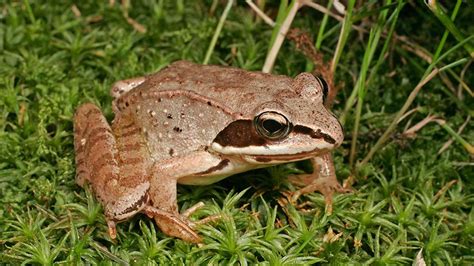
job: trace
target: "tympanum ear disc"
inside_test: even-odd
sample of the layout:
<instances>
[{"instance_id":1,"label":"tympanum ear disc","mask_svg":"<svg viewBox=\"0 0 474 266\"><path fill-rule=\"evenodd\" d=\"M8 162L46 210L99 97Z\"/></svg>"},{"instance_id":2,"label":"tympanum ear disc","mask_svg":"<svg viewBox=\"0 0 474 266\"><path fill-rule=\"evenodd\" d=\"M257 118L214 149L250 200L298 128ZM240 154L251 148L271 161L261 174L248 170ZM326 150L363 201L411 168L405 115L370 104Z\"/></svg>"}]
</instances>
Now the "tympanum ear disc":
<instances>
[{"instance_id":1,"label":"tympanum ear disc","mask_svg":"<svg viewBox=\"0 0 474 266\"><path fill-rule=\"evenodd\" d=\"M318 79L309 73L301 73L295 77L292 86L295 91L300 95L313 101L323 101L323 96L324 84Z\"/></svg>"}]
</instances>

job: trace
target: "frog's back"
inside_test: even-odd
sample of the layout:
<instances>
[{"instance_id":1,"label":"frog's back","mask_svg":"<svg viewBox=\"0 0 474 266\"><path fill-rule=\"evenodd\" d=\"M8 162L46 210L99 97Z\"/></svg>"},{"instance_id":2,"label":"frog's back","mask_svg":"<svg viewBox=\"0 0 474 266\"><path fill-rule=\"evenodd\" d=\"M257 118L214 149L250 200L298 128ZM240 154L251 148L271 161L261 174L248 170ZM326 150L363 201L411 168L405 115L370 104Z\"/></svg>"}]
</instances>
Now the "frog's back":
<instances>
[{"instance_id":1,"label":"frog's back","mask_svg":"<svg viewBox=\"0 0 474 266\"><path fill-rule=\"evenodd\" d=\"M284 91L290 90L292 79L288 77L280 75L273 75L260 72L254 72L232 67L217 66L211 65L200 65L185 61L177 61L155 74L148 76L146 81L141 87L147 91L160 90L183 90L192 91L198 94L220 102L232 110L242 112L253 110L257 106L264 102L274 100L276 95Z\"/></svg>"},{"instance_id":2,"label":"frog's back","mask_svg":"<svg viewBox=\"0 0 474 266\"><path fill-rule=\"evenodd\" d=\"M162 160L200 150L206 149L221 130L231 122L244 117L253 117L254 109L263 103L280 98L277 94L291 90L292 79L287 77L247 71L235 68L215 66L203 66L184 61L178 61L157 73L147 76L142 83L118 99L117 104L119 112L118 117L122 119L126 117L140 128L144 137L151 155L155 161Z\"/></svg>"}]
</instances>

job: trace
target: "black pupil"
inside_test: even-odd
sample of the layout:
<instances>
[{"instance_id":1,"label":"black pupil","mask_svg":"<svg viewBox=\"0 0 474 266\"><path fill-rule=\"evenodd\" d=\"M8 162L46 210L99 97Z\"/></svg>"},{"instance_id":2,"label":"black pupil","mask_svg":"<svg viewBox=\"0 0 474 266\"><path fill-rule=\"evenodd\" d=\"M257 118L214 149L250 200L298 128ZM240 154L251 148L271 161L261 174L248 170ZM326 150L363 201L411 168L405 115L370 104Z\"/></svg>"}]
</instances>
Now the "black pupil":
<instances>
[{"instance_id":1,"label":"black pupil","mask_svg":"<svg viewBox=\"0 0 474 266\"><path fill-rule=\"evenodd\" d=\"M281 130L284 126L282 124L275 120L269 119L263 121L262 126L265 130L271 134L273 134Z\"/></svg>"}]
</instances>

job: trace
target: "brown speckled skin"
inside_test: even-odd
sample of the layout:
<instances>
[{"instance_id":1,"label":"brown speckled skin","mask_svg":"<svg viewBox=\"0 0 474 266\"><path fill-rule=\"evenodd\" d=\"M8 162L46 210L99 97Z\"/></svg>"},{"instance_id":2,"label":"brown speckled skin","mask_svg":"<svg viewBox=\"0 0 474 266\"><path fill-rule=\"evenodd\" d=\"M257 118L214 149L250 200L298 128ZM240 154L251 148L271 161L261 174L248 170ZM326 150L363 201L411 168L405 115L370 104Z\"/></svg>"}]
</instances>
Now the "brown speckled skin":
<instances>
[{"instance_id":1,"label":"brown speckled skin","mask_svg":"<svg viewBox=\"0 0 474 266\"><path fill-rule=\"evenodd\" d=\"M113 88L115 118L110 128L100 111L95 105L88 103L79 107L74 118L74 129L77 171L77 182L82 186L86 180L91 183L94 192L104 206L111 236L115 237L115 222L126 219L138 212L144 212L153 217L164 233L192 242L200 242L200 238L192 229L192 223L178 213L176 201L176 183L205 184L215 182L228 175L264 166L314 157L315 174L301 182L307 187L294 194L298 195L318 190L329 196L335 190L341 190L335 177L328 151L341 144L343 137L342 129L336 118L324 108L322 101L322 88L312 75L304 73L292 78L217 66L203 66L184 61L178 61L157 73L147 76L118 82ZM238 120L245 124L263 111L276 111L285 115L292 124L319 133L311 135L292 131L287 138L277 141L264 141L265 150L278 151L274 154L254 154L252 149L246 155L243 149L220 150L212 149L213 139L231 123ZM325 143L320 135L326 136L332 143Z\"/></svg>"}]
</instances>

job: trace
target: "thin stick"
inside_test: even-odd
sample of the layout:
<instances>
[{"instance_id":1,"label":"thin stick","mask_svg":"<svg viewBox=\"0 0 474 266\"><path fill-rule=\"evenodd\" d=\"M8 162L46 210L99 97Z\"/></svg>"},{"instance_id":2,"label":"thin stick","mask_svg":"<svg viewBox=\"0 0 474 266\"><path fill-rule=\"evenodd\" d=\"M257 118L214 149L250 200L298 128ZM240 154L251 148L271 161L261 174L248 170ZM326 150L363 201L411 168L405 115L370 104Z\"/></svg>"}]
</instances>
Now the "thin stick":
<instances>
[{"instance_id":1,"label":"thin stick","mask_svg":"<svg viewBox=\"0 0 474 266\"><path fill-rule=\"evenodd\" d=\"M439 20L445 27L460 43L462 41L467 38L462 34L454 24L453 21L454 19L447 16L438 2L439 1L431 0L427 0L429 1L425 1L425 3L428 7ZM465 42L463 46L470 55L471 58L474 58L474 47L470 45L470 43L469 42ZM457 13L457 9L462 1L458 0L457 2L456 11Z\"/></svg>"},{"instance_id":2,"label":"thin stick","mask_svg":"<svg viewBox=\"0 0 474 266\"><path fill-rule=\"evenodd\" d=\"M286 17L279 30L275 40L267 56L263 67L262 72L266 73L270 73L274 65L276 58L292 22L293 21L298 10L301 6L300 0L294 0L288 13Z\"/></svg>"},{"instance_id":3,"label":"thin stick","mask_svg":"<svg viewBox=\"0 0 474 266\"><path fill-rule=\"evenodd\" d=\"M430 74L420 81L408 97L406 101L389 126L382 136L378 140L358 166L360 167L366 164L372 157L382 146L389 138L390 134L392 133L401 117L403 116L413 102L416 97L421 89L433 78L438 74L438 69L434 69Z\"/></svg>"},{"instance_id":4,"label":"thin stick","mask_svg":"<svg viewBox=\"0 0 474 266\"><path fill-rule=\"evenodd\" d=\"M400 118L397 122L397 124L404 120L406 118L413 113L418 111L421 109L418 107L415 108L407 112L401 117Z\"/></svg>"},{"instance_id":5,"label":"thin stick","mask_svg":"<svg viewBox=\"0 0 474 266\"><path fill-rule=\"evenodd\" d=\"M333 13L325 7L313 2L310 0L304 0L303 3L303 4L308 6L320 12L330 16L340 22L344 21L344 17L338 15ZM368 30L360 26L355 25L351 25L351 27L359 32L363 33L367 33L369 31Z\"/></svg>"},{"instance_id":6,"label":"thin stick","mask_svg":"<svg viewBox=\"0 0 474 266\"><path fill-rule=\"evenodd\" d=\"M435 122L435 120L440 120L438 116L434 115L428 114L429 115L413 126L403 131L402 135L410 138L414 138L415 137L417 132L427 125L427 124L431 122Z\"/></svg>"},{"instance_id":7,"label":"thin stick","mask_svg":"<svg viewBox=\"0 0 474 266\"><path fill-rule=\"evenodd\" d=\"M471 156L474 155L474 146L464 139L455 131L443 120L436 120L437 123L444 129L457 141L468 151Z\"/></svg>"},{"instance_id":8,"label":"thin stick","mask_svg":"<svg viewBox=\"0 0 474 266\"><path fill-rule=\"evenodd\" d=\"M264 22L272 27L276 26L275 25L275 22L269 17L261 10L260 10L258 6L253 3L252 0L246 0L246 2L250 7Z\"/></svg>"},{"instance_id":9,"label":"thin stick","mask_svg":"<svg viewBox=\"0 0 474 266\"><path fill-rule=\"evenodd\" d=\"M469 68L469 67L473 61L474 60L470 60L464 67L461 72L459 76L459 82L457 96L461 101L463 99L462 94L462 88L466 88L465 89L469 94L472 98L474 95L472 91L471 91L469 87L465 84L464 79L465 74ZM464 85L466 86L463 86Z\"/></svg>"},{"instance_id":10,"label":"thin stick","mask_svg":"<svg viewBox=\"0 0 474 266\"><path fill-rule=\"evenodd\" d=\"M438 155L442 153L453 143L454 139L452 138L446 142L440 149L437 154L439 154ZM457 131L457 134L460 135L468 123L469 123L471 116L468 116L464 123L463 123Z\"/></svg>"},{"instance_id":11,"label":"thin stick","mask_svg":"<svg viewBox=\"0 0 474 266\"><path fill-rule=\"evenodd\" d=\"M203 62L204 65L207 65L209 61L216 44L218 38L222 29L224 23L231 8L233 4L233 0L228 0L227 4L220 19L213 36L210 44L206 53L205 58Z\"/></svg>"},{"instance_id":12,"label":"thin stick","mask_svg":"<svg viewBox=\"0 0 474 266\"><path fill-rule=\"evenodd\" d=\"M322 41L323 41L325 29L326 29L327 24L329 16L329 9L333 4L333 0L329 0L327 6L327 8L324 8L328 11L327 13L323 12L324 14L324 16L321 22L321 25L319 29L315 45L316 50L320 50ZM312 0L308 5L307 1L304 3L309 6L312 6L309 4L313 4Z\"/></svg>"},{"instance_id":13,"label":"thin stick","mask_svg":"<svg viewBox=\"0 0 474 266\"><path fill-rule=\"evenodd\" d=\"M355 0L349 0L347 5L347 9L340 33L339 38L330 67L330 72L335 73L343 48L344 47L352 25L352 11L355 4Z\"/></svg>"},{"instance_id":14,"label":"thin stick","mask_svg":"<svg viewBox=\"0 0 474 266\"><path fill-rule=\"evenodd\" d=\"M344 20L344 17L338 15L333 13L325 7L314 2L310 0L304 0L303 3L303 4L308 6L314 9L330 16L341 22L342 21Z\"/></svg>"}]
</instances>

